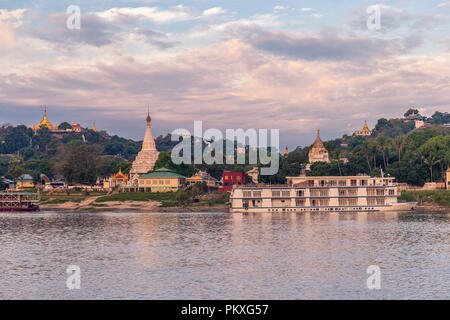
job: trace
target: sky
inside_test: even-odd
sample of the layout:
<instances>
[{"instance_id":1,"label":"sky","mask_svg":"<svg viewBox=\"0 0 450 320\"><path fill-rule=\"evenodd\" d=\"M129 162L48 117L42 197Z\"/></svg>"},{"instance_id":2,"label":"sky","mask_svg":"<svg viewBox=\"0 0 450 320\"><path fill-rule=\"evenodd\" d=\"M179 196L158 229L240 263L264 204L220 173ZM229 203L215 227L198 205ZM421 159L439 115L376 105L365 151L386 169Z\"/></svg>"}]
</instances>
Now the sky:
<instances>
[{"instance_id":1,"label":"sky","mask_svg":"<svg viewBox=\"0 0 450 320\"><path fill-rule=\"evenodd\" d=\"M399 117L412 105L428 116L437 111L450 111L450 1L358 1L348 0L320 1L269 0L113 1L48 1L0 0L0 124L37 124L42 118L43 106L47 107L49 120L55 124L66 121L92 127L93 120L99 130L138 140L143 138L147 108L151 111L153 135L166 134L178 128L192 129L194 121L203 120L203 128L235 129L268 128L280 129L280 144L293 148L312 144L318 127L324 140L336 138L362 128L366 119L372 129L377 119ZM72 5L80 7L80 28L67 28L67 21L71 15L66 9ZM366 21L373 12L366 9L375 5L381 15L379 29L369 28Z\"/></svg>"}]
</instances>

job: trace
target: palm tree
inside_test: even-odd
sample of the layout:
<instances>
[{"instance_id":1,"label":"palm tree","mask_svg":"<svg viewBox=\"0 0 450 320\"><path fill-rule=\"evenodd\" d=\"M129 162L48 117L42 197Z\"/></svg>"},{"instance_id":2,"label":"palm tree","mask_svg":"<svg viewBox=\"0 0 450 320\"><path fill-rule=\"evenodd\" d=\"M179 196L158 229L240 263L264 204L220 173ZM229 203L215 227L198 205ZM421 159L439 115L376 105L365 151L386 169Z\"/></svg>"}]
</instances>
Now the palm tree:
<instances>
[{"instance_id":1,"label":"palm tree","mask_svg":"<svg viewBox=\"0 0 450 320\"><path fill-rule=\"evenodd\" d=\"M361 149L365 156L365 157L369 170L370 173L372 170L370 158L370 149L368 144L366 140L361 146Z\"/></svg>"},{"instance_id":2,"label":"palm tree","mask_svg":"<svg viewBox=\"0 0 450 320\"><path fill-rule=\"evenodd\" d=\"M378 145L376 140L373 140L368 143L368 151L370 155L373 160L373 168L375 168L377 167L377 163L376 158L378 149Z\"/></svg>"},{"instance_id":3,"label":"palm tree","mask_svg":"<svg viewBox=\"0 0 450 320\"><path fill-rule=\"evenodd\" d=\"M400 169L401 153L404 147L406 146L407 140L405 136L399 136L395 138L395 144L397 149L398 155L398 161L399 171Z\"/></svg>"},{"instance_id":4,"label":"palm tree","mask_svg":"<svg viewBox=\"0 0 450 320\"><path fill-rule=\"evenodd\" d=\"M388 145L388 141L386 137L382 135L377 140L379 149L380 149L382 153L384 169L386 169L387 165L386 148L387 150Z\"/></svg>"},{"instance_id":5,"label":"palm tree","mask_svg":"<svg viewBox=\"0 0 450 320\"><path fill-rule=\"evenodd\" d=\"M430 172L430 182L433 182L433 166L440 162L441 161L435 158L437 157L433 154L429 154L429 156L428 157L424 159L424 163L428 165Z\"/></svg>"},{"instance_id":6,"label":"palm tree","mask_svg":"<svg viewBox=\"0 0 450 320\"><path fill-rule=\"evenodd\" d=\"M334 156L337 161L339 172L340 176L342 176L342 172L340 164L340 159L342 155L342 150L338 148L334 152Z\"/></svg>"}]
</instances>

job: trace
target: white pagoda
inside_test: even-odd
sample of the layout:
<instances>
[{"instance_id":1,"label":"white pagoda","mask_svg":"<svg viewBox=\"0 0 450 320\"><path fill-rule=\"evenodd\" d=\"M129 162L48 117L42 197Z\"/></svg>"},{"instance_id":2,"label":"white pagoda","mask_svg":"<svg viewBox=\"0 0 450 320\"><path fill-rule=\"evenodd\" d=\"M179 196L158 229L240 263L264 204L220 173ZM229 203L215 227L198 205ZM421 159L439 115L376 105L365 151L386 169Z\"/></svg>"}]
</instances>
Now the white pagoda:
<instances>
[{"instance_id":1,"label":"white pagoda","mask_svg":"<svg viewBox=\"0 0 450 320\"><path fill-rule=\"evenodd\" d=\"M129 183L134 186L137 186L139 176L147 173L153 169L156 161L157 161L159 153L156 149L155 141L154 140L151 129L151 118L149 114L148 114L146 119L147 125L141 151L138 154L132 165L130 173L130 178Z\"/></svg>"}]
</instances>

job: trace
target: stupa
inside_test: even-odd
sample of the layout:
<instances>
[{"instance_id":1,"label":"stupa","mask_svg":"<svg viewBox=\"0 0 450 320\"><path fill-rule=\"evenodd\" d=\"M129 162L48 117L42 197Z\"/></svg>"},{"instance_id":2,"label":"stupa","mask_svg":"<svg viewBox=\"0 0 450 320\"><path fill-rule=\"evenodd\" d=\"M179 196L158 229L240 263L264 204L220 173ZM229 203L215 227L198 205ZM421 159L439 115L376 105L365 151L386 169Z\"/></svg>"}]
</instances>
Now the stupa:
<instances>
[{"instance_id":1,"label":"stupa","mask_svg":"<svg viewBox=\"0 0 450 320\"><path fill-rule=\"evenodd\" d=\"M325 162L330 163L329 154L327 150L324 146L322 141L320 137L319 128L317 131L317 136L315 142L313 146L310 150L308 155L309 159L309 163L320 162Z\"/></svg>"},{"instance_id":2,"label":"stupa","mask_svg":"<svg viewBox=\"0 0 450 320\"><path fill-rule=\"evenodd\" d=\"M363 128L361 131L357 131L352 135L357 136L364 136L366 137L371 135L371 132L369 128L368 127L367 122L366 120Z\"/></svg>"},{"instance_id":3,"label":"stupa","mask_svg":"<svg viewBox=\"0 0 450 320\"><path fill-rule=\"evenodd\" d=\"M156 149L155 141L154 140L151 129L151 118L149 114L148 114L146 119L147 125L145 134L141 150L132 164L132 167L130 173L130 178L129 183L134 186L137 186L138 182L138 177L143 174L145 174L154 169L155 162L157 161L159 153Z\"/></svg>"},{"instance_id":4,"label":"stupa","mask_svg":"<svg viewBox=\"0 0 450 320\"><path fill-rule=\"evenodd\" d=\"M48 119L46 111L46 107L44 107L44 113L42 121L37 125L32 126L32 128L35 132L36 131L44 127L48 128L50 131L54 131L58 130L58 126L52 124Z\"/></svg>"}]
</instances>

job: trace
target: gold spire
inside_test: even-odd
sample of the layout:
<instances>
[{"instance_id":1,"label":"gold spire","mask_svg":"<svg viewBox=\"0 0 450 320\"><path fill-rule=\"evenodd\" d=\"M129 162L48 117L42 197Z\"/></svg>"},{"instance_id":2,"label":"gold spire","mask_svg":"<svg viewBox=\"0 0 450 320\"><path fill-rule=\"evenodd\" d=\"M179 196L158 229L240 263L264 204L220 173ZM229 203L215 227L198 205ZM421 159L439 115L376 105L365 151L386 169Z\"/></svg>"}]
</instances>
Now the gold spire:
<instances>
[{"instance_id":1,"label":"gold spire","mask_svg":"<svg viewBox=\"0 0 450 320\"><path fill-rule=\"evenodd\" d=\"M44 113L42 121L37 125L32 127L34 130L38 130L43 127L46 127L51 130L57 130L58 128L58 127L53 125L48 119L46 111L46 107L44 107Z\"/></svg>"},{"instance_id":2,"label":"gold spire","mask_svg":"<svg viewBox=\"0 0 450 320\"><path fill-rule=\"evenodd\" d=\"M320 133L318 128L317 130L317 136L313 147L318 148L324 148L323 142L322 141L320 137Z\"/></svg>"},{"instance_id":3,"label":"gold spire","mask_svg":"<svg viewBox=\"0 0 450 320\"><path fill-rule=\"evenodd\" d=\"M363 131L370 131L367 125L367 121L366 120L363 128Z\"/></svg>"},{"instance_id":4,"label":"gold spire","mask_svg":"<svg viewBox=\"0 0 450 320\"><path fill-rule=\"evenodd\" d=\"M148 126L150 124L151 120L151 118L149 114L149 105L148 108L148 114L146 119Z\"/></svg>"},{"instance_id":5,"label":"gold spire","mask_svg":"<svg viewBox=\"0 0 450 320\"><path fill-rule=\"evenodd\" d=\"M95 121L94 119L93 126L92 130L95 132L97 132L97 130L95 125Z\"/></svg>"},{"instance_id":6,"label":"gold spire","mask_svg":"<svg viewBox=\"0 0 450 320\"><path fill-rule=\"evenodd\" d=\"M287 145L286 144L285 154L284 154L286 158L288 155L289 154Z\"/></svg>"}]
</instances>

